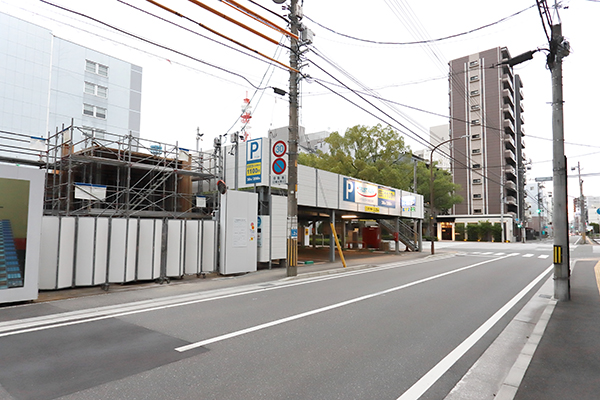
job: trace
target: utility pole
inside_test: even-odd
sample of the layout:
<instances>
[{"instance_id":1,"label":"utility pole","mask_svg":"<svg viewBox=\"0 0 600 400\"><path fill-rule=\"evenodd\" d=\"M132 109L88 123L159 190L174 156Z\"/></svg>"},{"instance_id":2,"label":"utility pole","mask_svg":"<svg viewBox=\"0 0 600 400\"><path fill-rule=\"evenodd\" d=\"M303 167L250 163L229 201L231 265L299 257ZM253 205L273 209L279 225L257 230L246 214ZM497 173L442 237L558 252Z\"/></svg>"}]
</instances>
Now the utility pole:
<instances>
[{"instance_id":1,"label":"utility pole","mask_svg":"<svg viewBox=\"0 0 600 400\"><path fill-rule=\"evenodd\" d=\"M567 179L566 158L564 154L563 92L562 81L562 59L569 55L569 44L562 35L561 24L552 25L552 33L548 58L548 65L551 71L552 81L552 118L553 140L553 183L554 199L553 210L554 244L553 260L554 266L554 297L560 301L570 301L570 266L567 209Z\"/></svg>"},{"instance_id":2,"label":"utility pole","mask_svg":"<svg viewBox=\"0 0 600 400\"><path fill-rule=\"evenodd\" d=\"M288 216L287 225L288 229L286 275L290 277L297 275L298 235L298 211L297 198L298 176L298 141L299 131L298 110L299 106L298 97L298 84L299 76L297 72L299 63L299 45L298 41L295 37L291 36L290 66L289 99L289 121L288 170ZM292 34L297 36L299 31L300 19L301 18L298 14L298 0L291 0L289 17L290 21Z\"/></svg>"},{"instance_id":3,"label":"utility pole","mask_svg":"<svg viewBox=\"0 0 600 400\"><path fill-rule=\"evenodd\" d=\"M580 163L579 161L577 167L578 171L578 175L580 194L579 202L580 216L580 229L582 237L583 244L587 244L586 231L586 215L585 198L583 194L583 181L581 178L581 172Z\"/></svg>"}]
</instances>

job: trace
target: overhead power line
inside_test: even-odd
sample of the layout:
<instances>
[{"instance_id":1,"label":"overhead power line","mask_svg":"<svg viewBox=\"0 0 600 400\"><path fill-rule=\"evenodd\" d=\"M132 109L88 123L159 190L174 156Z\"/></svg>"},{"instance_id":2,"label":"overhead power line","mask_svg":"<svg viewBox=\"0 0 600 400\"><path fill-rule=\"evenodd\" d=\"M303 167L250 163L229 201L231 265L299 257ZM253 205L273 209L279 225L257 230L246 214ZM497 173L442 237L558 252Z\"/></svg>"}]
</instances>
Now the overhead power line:
<instances>
[{"instance_id":1,"label":"overhead power line","mask_svg":"<svg viewBox=\"0 0 600 400\"><path fill-rule=\"evenodd\" d=\"M248 46L217 31L176 11L153 0L145 0L148 2L162 9L196 24L202 28L207 30L214 34L231 42L247 50L257 54L267 59L284 67L289 70L293 68L260 52L251 48ZM217 11L195 0L188 0L193 3L213 12L217 13L217 15L222 16L229 21L234 21L237 25L242 26L261 37L266 38L271 42L281 46L280 43L248 27Z\"/></svg>"},{"instance_id":2,"label":"overhead power line","mask_svg":"<svg viewBox=\"0 0 600 400\"><path fill-rule=\"evenodd\" d=\"M91 20L99 24L103 25L121 33L137 39L141 41L166 50L211 67L221 71L238 77L244 80L252 87L259 90L264 90L269 88L267 87L259 87L252 82L246 77L240 74L198 58L177 50L142 37L90 16L85 14L50 2L46 0L40 0L41 2L68 12Z\"/></svg>"},{"instance_id":3,"label":"overhead power line","mask_svg":"<svg viewBox=\"0 0 600 400\"><path fill-rule=\"evenodd\" d=\"M363 42L381 45L413 45L433 43L467 35L503 22L512 18L536 6L535 4L524 9L509 16L492 23L484 25L468 31L434 39L415 41L403 42L379 41L360 38L339 32L336 31L312 19L306 15L304 17L324 29L340 36L354 40Z\"/></svg>"}]
</instances>

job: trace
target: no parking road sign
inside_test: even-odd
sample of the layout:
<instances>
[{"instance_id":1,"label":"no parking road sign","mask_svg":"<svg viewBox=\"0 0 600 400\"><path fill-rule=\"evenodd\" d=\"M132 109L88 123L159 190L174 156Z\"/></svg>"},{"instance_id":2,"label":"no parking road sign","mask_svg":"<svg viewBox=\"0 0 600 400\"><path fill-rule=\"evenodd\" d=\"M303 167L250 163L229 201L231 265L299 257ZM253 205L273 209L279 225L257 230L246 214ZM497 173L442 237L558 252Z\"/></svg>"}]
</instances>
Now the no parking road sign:
<instances>
[{"instance_id":1,"label":"no parking road sign","mask_svg":"<svg viewBox=\"0 0 600 400\"><path fill-rule=\"evenodd\" d=\"M272 168L273 172L277 175L279 175L283 174L286 170L286 162L283 158L278 158L273 162L273 166Z\"/></svg>"},{"instance_id":2,"label":"no parking road sign","mask_svg":"<svg viewBox=\"0 0 600 400\"><path fill-rule=\"evenodd\" d=\"M271 184L279 184L279 185L287 183L287 162L286 158L287 148L287 143L283 140L278 140L273 144L272 148L272 152L275 158L272 162L271 169L273 174L271 178Z\"/></svg>"}]
</instances>

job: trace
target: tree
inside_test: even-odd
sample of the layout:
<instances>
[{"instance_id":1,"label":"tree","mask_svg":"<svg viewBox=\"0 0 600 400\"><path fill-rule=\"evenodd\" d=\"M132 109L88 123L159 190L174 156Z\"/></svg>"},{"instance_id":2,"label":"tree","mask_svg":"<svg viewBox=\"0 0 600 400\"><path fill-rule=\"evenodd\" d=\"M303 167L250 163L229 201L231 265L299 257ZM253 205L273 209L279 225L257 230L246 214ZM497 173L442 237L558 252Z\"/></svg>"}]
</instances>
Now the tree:
<instances>
[{"instance_id":1,"label":"tree","mask_svg":"<svg viewBox=\"0 0 600 400\"><path fill-rule=\"evenodd\" d=\"M437 162L434 162L434 195L435 199L434 204L440 215L447 215L452 206L462 202L463 198L455 193L460 187L460 185L453 183L452 175L448 171L437 168ZM425 203L430 203L430 171L428 165L423 162L418 164L417 173L418 177L417 180L418 184L417 192L423 195Z\"/></svg>"},{"instance_id":2,"label":"tree","mask_svg":"<svg viewBox=\"0 0 600 400\"><path fill-rule=\"evenodd\" d=\"M348 129L342 137L338 132L334 132L325 140L329 145L330 149L328 153L320 151L316 153L299 155L299 163L320 169L391 187L408 190L412 181L412 164L401 161L403 155L409 151L400 135L390 127L383 127L379 124L373 127L358 125Z\"/></svg>"},{"instance_id":3,"label":"tree","mask_svg":"<svg viewBox=\"0 0 600 400\"><path fill-rule=\"evenodd\" d=\"M327 154L321 151L316 153L299 155L299 163L305 165L395 188L412 191L413 183L413 162L410 156L410 148L405 145L403 138L399 133L389 126L383 127L379 124L373 127L358 125L347 129L343 137L338 132L334 132L325 140L331 148ZM462 198L453 193L460 187L452 182L452 177L448 171L436 169L434 175L434 191L436 208L445 214L455 204L461 202ZM419 162L417 166L417 193L423 195L425 202L429 202L429 168L425 162Z\"/></svg>"}]
</instances>

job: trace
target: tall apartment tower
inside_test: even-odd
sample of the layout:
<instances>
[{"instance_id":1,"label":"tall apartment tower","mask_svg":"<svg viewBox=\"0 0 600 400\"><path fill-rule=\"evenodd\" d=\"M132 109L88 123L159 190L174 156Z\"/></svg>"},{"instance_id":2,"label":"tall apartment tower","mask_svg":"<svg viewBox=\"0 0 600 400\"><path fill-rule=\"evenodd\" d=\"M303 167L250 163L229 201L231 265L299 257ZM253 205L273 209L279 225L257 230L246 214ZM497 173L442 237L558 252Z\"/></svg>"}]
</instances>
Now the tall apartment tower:
<instances>
[{"instance_id":1,"label":"tall apartment tower","mask_svg":"<svg viewBox=\"0 0 600 400\"><path fill-rule=\"evenodd\" d=\"M524 214L524 173L523 162L524 158L523 127L522 83L518 75L514 75L511 66L501 64L510 58L509 51L505 48L498 47L450 61L449 93L450 99L450 130L452 138L460 138L451 143L453 181L461 186L459 193L464 199L462 203L454 206L453 215L502 215L513 220L515 236L520 237Z\"/></svg>"}]
</instances>

